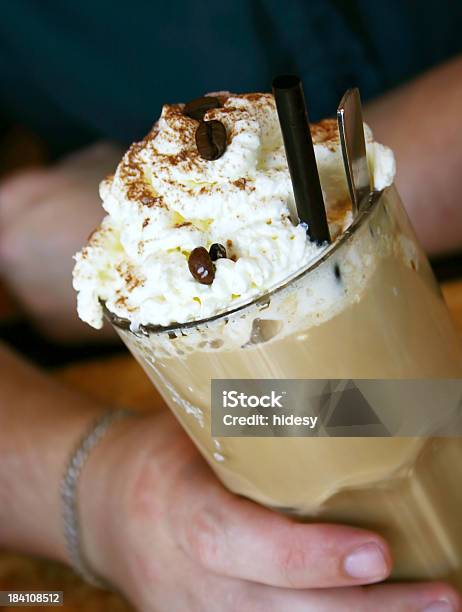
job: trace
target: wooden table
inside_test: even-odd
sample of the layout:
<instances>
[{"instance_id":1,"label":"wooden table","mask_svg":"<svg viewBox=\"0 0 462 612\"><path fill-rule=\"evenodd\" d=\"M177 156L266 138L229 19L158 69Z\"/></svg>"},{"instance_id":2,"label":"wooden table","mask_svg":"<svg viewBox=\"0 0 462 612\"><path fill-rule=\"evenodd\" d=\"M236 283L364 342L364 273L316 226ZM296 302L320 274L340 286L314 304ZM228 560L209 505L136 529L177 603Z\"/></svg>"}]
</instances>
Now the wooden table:
<instances>
[{"instance_id":1,"label":"wooden table","mask_svg":"<svg viewBox=\"0 0 462 612\"><path fill-rule=\"evenodd\" d=\"M64 590L65 605L60 609L66 612L86 610L84 612L115 612L133 610L120 596L93 588L85 584L69 569L59 564L17 555L2 553L0 557L0 590ZM58 372L57 376L66 383L90 394L96 398L110 404L111 402L140 410L151 411L161 408L162 401L135 360L127 355L74 365ZM459 332L462 337L462 280L443 284L443 293ZM18 608L2 608L13 611Z\"/></svg>"}]
</instances>

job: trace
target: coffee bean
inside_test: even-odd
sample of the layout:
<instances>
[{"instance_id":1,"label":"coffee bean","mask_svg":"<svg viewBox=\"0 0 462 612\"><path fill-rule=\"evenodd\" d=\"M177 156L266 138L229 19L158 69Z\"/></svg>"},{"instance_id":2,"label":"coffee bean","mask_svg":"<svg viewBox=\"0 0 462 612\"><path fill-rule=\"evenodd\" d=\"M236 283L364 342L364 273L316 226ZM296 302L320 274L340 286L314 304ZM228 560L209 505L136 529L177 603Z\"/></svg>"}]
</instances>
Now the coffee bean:
<instances>
[{"instance_id":1,"label":"coffee bean","mask_svg":"<svg viewBox=\"0 0 462 612\"><path fill-rule=\"evenodd\" d=\"M214 261L215 261L221 258L226 258L227 256L226 248L221 244L217 243L213 243L215 244L212 244L209 250L210 258Z\"/></svg>"},{"instance_id":2,"label":"coffee bean","mask_svg":"<svg viewBox=\"0 0 462 612\"><path fill-rule=\"evenodd\" d=\"M204 247L197 247L190 253L188 261L189 269L192 275L199 283L209 285L213 282L215 275L214 265L208 252Z\"/></svg>"},{"instance_id":3,"label":"coffee bean","mask_svg":"<svg viewBox=\"0 0 462 612\"><path fill-rule=\"evenodd\" d=\"M198 127L195 136L196 144L200 157L209 161L215 160L222 156L226 149L226 144L227 138L225 126L219 121L213 120L211 121L201 122Z\"/></svg>"},{"instance_id":4,"label":"coffee bean","mask_svg":"<svg viewBox=\"0 0 462 612\"><path fill-rule=\"evenodd\" d=\"M206 112L211 109L221 107L221 104L218 98L210 96L204 96L191 101L186 104L183 111L184 115L199 121L202 121Z\"/></svg>"}]
</instances>

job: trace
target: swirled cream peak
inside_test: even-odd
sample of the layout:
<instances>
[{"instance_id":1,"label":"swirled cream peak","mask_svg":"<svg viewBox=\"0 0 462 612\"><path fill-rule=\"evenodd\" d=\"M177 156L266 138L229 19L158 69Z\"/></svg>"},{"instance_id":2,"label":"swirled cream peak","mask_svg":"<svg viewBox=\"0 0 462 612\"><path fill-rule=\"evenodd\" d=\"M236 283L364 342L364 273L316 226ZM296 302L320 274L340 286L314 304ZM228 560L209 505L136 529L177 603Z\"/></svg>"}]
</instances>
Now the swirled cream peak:
<instances>
[{"instance_id":1,"label":"swirled cream peak","mask_svg":"<svg viewBox=\"0 0 462 612\"><path fill-rule=\"evenodd\" d=\"M83 320L98 328L102 326L102 302L114 314L130 320L133 330L141 324L168 325L206 318L265 292L320 255L322 248L307 240L306 225L293 223L293 193L273 96L259 93L238 95L218 93L222 106L208 111L203 119L220 121L226 127L227 147L220 159L208 161L200 157L195 142L198 121L183 115L183 104L165 105L159 120L145 139L132 145L121 161L114 175L101 182L100 193L107 215L81 252L76 255L74 286L78 293L78 313ZM335 120L325 120L311 127L331 232L334 238L351 223L351 210ZM227 257L215 261L215 278L211 285L201 284L192 276L188 267L188 256L198 245L208 249L214 242L226 247ZM392 151L373 141L371 131L366 127L368 156L375 188L380 189L393 182L395 167Z\"/></svg>"}]
</instances>

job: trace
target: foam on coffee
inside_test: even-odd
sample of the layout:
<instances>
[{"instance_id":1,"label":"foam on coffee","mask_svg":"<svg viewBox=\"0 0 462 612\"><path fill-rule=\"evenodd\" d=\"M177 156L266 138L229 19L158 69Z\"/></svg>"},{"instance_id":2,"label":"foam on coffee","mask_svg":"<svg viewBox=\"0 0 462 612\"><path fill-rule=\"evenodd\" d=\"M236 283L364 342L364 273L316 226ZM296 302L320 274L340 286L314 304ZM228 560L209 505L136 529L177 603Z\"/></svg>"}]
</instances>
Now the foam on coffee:
<instances>
[{"instance_id":1,"label":"foam on coffee","mask_svg":"<svg viewBox=\"0 0 462 612\"><path fill-rule=\"evenodd\" d=\"M183 104L165 105L160 119L144 140L131 146L113 176L102 182L100 192L107 215L86 246L76 257L74 285L78 292L79 317L96 327L102 326L102 300L113 314L129 320L133 330L144 324L168 325L207 318L263 294L318 258L325 247L316 245L307 238L306 227L294 220L293 193L273 97L269 94L218 94L221 107L207 110L204 119L221 121L225 127L228 138L226 150L219 159L209 162L200 156L194 139L198 121L185 115ZM337 238L351 223L351 209L335 120L325 120L312 126L314 144L332 237ZM208 248L214 243L225 245L228 257L215 262L215 279L211 285L200 285L188 271L188 255L197 246ZM393 152L374 141L366 126L368 157L375 188L380 190L392 182L395 170Z\"/></svg>"}]
</instances>

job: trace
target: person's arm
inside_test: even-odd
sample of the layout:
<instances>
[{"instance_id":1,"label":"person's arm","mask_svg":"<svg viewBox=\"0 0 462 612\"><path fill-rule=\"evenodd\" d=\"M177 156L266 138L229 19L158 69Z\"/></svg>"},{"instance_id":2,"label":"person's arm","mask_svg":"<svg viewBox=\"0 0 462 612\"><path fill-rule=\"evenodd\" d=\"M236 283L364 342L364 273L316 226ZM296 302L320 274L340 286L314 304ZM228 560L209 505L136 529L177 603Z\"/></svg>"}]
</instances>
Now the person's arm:
<instances>
[{"instance_id":1,"label":"person's arm","mask_svg":"<svg viewBox=\"0 0 462 612\"><path fill-rule=\"evenodd\" d=\"M21 360L0 343L0 547L21 551L65 561L66 555L59 498L59 484L70 454L82 433L102 410L100 406L58 384Z\"/></svg>"},{"instance_id":2,"label":"person's arm","mask_svg":"<svg viewBox=\"0 0 462 612\"><path fill-rule=\"evenodd\" d=\"M43 334L57 341L88 341L97 342L116 338L109 326L102 331L96 331L78 319L76 312L76 294L72 287L73 254L80 250L90 234L101 221L104 215L98 191L99 182L106 176L114 172L123 152L118 145L108 142L99 142L67 157L52 166L26 169L5 178L0 184L0 275L21 306Z\"/></svg>"},{"instance_id":3,"label":"person's arm","mask_svg":"<svg viewBox=\"0 0 462 612\"><path fill-rule=\"evenodd\" d=\"M128 419L115 423L92 452L82 474L79 490L79 504L85 555L93 570L127 595L140 611L232 612L236 610L297 611L313 610L398 611L421 610L432 601L446 599L456 611L460 601L455 592L445 584L379 585L363 590L357 585L377 582L389 576L391 561L387 545L380 536L366 530L338 525L299 524L228 492L219 483L171 414L165 411L153 418ZM0 347L0 547L67 561L59 497L59 483L71 451L103 407L71 392Z\"/></svg>"},{"instance_id":4,"label":"person's arm","mask_svg":"<svg viewBox=\"0 0 462 612\"><path fill-rule=\"evenodd\" d=\"M400 88L380 97L365 107L365 119L370 125L377 140L391 147L396 154L397 166L397 185L417 233L425 249L432 255L462 248L462 56L434 69Z\"/></svg>"}]
</instances>

